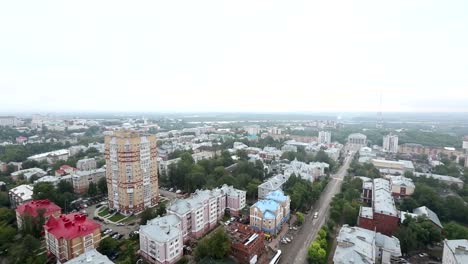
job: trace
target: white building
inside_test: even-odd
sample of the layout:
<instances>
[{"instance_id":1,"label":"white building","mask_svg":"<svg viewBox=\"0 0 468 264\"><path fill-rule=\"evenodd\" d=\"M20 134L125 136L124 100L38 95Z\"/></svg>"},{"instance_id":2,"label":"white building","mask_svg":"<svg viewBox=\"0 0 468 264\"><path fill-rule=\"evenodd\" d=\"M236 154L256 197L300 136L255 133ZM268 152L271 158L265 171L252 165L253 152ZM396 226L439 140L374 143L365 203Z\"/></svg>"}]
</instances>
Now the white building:
<instances>
[{"instance_id":1,"label":"white building","mask_svg":"<svg viewBox=\"0 0 468 264\"><path fill-rule=\"evenodd\" d=\"M9 190L9 197L11 205L12 208L16 208L19 205L25 202L32 200L33 190L33 186L31 185L21 185Z\"/></svg>"},{"instance_id":2,"label":"white building","mask_svg":"<svg viewBox=\"0 0 468 264\"><path fill-rule=\"evenodd\" d=\"M177 262L183 255L183 241L182 221L175 215L168 215L163 217L159 217L151 220L145 225L141 225L139 230L140 246L140 253L145 259L151 263L171 264Z\"/></svg>"},{"instance_id":3,"label":"white building","mask_svg":"<svg viewBox=\"0 0 468 264\"><path fill-rule=\"evenodd\" d=\"M27 169L21 170L11 173L11 177L15 180L19 180L18 179L21 175L25 178L24 179L29 181L32 176L41 177L47 174L45 171L40 168L31 168Z\"/></svg>"},{"instance_id":4,"label":"white building","mask_svg":"<svg viewBox=\"0 0 468 264\"><path fill-rule=\"evenodd\" d=\"M75 258L71 259L63 264L114 264L107 256L103 255L96 250L97 249L91 249L93 250L89 250Z\"/></svg>"},{"instance_id":5,"label":"white building","mask_svg":"<svg viewBox=\"0 0 468 264\"><path fill-rule=\"evenodd\" d=\"M17 121L16 117L12 116L0 116L0 127L13 127L17 125Z\"/></svg>"},{"instance_id":6,"label":"white building","mask_svg":"<svg viewBox=\"0 0 468 264\"><path fill-rule=\"evenodd\" d=\"M287 181L289 177L287 177L284 175L277 175L273 177L264 182L258 186L258 199L265 199L265 198L268 194L268 193L279 190L283 190L282 189L283 184Z\"/></svg>"},{"instance_id":7,"label":"white building","mask_svg":"<svg viewBox=\"0 0 468 264\"><path fill-rule=\"evenodd\" d=\"M295 160L293 160L290 164L286 166L284 171L284 175L289 178L293 174L311 182L314 182L316 179L325 175L325 168L329 168L329 164L321 162L312 162L308 164L306 163Z\"/></svg>"},{"instance_id":8,"label":"white building","mask_svg":"<svg viewBox=\"0 0 468 264\"><path fill-rule=\"evenodd\" d=\"M359 147L366 146L367 144L367 136L363 134L359 133L353 133L348 136L348 140L347 140L350 145Z\"/></svg>"},{"instance_id":9,"label":"white building","mask_svg":"<svg viewBox=\"0 0 468 264\"><path fill-rule=\"evenodd\" d=\"M388 135L383 137L383 151L386 152L393 153L397 153L398 151L398 136L396 135Z\"/></svg>"},{"instance_id":10,"label":"white building","mask_svg":"<svg viewBox=\"0 0 468 264\"><path fill-rule=\"evenodd\" d=\"M390 237L377 232L357 227L350 227L347 225L343 225L337 238L337 245L333 259L334 264L366 264L375 263L390 264L392 260L399 258L401 255L400 241L395 237Z\"/></svg>"},{"instance_id":11,"label":"white building","mask_svg":"<svg viewBox=\"0 0 468 264\"><path fill-rule=\"evenodd\" d=\"M45 161L46 161L50 164L52 164L58 161L59 160L66 160L69 158L70 154L68 149L60 149L62 150L58 150L39 154L31 156L26 159L30 160L34 160L38 162Z\"/></svg>"},{"instance_id":12,"label":"white building","mask_svg":"<svg viewBox=\"0 0 468 264\"><path fill-rule=\"evenodd\" d=\"M445 264L464 264L468 263L468 240L466 239L460 239L458 240L444 240L444 245L442 263Z\"/></svg>"},{"instance_id":13,"label":"white building","mask_svg":"<svg viewBox=\"0 0 468 264\"><path fill-rule=\"evenodd\" d=\"M323 144L330 144L331 142L331 133L326 131L320 131L318 135L318 143Z\"/></svg>"},{"instance_id":14,"label":"white building","mask_svg":"<svg viewBox=\"0 0 468 264\"><path fill-rule=\"evenodd\" d=\"M244 127L244 130L250 135L255 135L259 134L260 130L260 126L258 125L250 125L252 126L248 126Z\"/></svg>"},{"instance_id":15,"label":"white building","mask_svg":"<svg viewBox=\"0 0 468 264\"><path fill-rule=\"evenodd\" d=\"M410 196L414 193L415 189L415 185L412 180L412 179L404 177L405 176L388 176L390 183L391 187L392 195L397 197L406 196Z\"/></svg>"},{"instance_id":16,"label":"white building","mask_svg":"<svg viewBox=\"0 0 468 264\"><path fill-rule=\"evenodd\" d=\"M77 165L76 166L78 170L83 171L87 171L96 169L97 165L97 163L95 159L93 158L88 158L86 159L81 159L77 161Z\"/></svg>"}]
</instances>

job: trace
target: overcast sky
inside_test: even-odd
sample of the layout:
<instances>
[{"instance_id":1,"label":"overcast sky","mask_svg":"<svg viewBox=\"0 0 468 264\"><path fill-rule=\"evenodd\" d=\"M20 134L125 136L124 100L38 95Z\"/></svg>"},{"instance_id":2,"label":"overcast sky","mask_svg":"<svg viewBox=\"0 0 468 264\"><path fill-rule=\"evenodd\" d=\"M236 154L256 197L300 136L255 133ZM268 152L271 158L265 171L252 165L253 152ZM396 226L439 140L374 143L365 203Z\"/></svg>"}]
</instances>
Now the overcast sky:
<instances>
[{"instance_id":1,"label":"overcast sky","mask_svg":"<svg viewBox=\"0 0 468 264\"><path fill-rule=\"evenodd\" d=\"M100 111L276 111L379 111L379 94L383 94L383 111L468 111L468 0L432 1L427 0L381 1L238 1L124 1L35 1L27 3L23 1L1 1L0 9L0 111L73 111L77 110Z\"/></svg>"}]
</instances>

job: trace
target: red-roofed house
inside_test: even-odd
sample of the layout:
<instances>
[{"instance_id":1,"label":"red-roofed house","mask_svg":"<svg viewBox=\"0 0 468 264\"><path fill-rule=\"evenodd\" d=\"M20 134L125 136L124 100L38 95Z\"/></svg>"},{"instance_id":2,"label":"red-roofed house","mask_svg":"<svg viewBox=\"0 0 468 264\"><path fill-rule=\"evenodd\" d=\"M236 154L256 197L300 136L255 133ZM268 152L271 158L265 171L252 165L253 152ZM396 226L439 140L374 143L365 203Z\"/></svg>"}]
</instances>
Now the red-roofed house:
<instances>
[{"instance_id":1,"label":"red-roofed house","mask_svg":"<svg viewBox=\"0 0 468 264\"><path fill-rule=\"evenodd\" d=\"M23 217L30 216L35 219L39 214L40 211L43 211L43 215L46 221L52 216L57 217L61 214L61 208L54 203L46 199L42 200L32 200L28 202L24 203L20 205L16 208L16 216L18 228L21 228Z\"/></svg>"},{"instance_id":2,"label":"red-roofed house","mask_svg":"<svg viewBox=\"0 0 468 264\"><path fill-rule=\"evenodd\" d=\"M90 250L97 248L101 239L100 225L97 223L87 218L84 214L78 213L65 214L58 217L50 217L44 226L47 252L56 256L57 260L63 262L74 258Z\"/></svg>"},{"instance_id":3,"label":"red-roofed house","mask_svg":"<svg viewBox=\"0 0 468 264\"><path fill-rule=\"evenodd\" d=\"M68 165L61 165L59 169L55 171L55 176L61 176L65 175L70 174L77 170L77 169Z\"/></svg>"}]
</instances>

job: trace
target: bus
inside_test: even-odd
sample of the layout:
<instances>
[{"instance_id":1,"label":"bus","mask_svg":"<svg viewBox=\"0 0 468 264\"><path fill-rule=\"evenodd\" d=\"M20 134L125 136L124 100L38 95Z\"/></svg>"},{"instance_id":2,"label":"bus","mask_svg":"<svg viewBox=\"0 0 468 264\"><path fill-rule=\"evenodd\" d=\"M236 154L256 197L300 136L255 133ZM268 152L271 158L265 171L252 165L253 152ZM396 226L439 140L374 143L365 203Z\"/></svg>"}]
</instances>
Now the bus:
<instances>
[{"instance_id":1,"label":"bus","mask_svg":"<svg viewBox=\"0 0 468 264\"><path fill-rule=\"evenodd\" d=\"M282 255L282 251L280 250L278 250L274 257L272 259L269 263L270 264L278 264L281 256Z\"/></svg>"}]
</instances>

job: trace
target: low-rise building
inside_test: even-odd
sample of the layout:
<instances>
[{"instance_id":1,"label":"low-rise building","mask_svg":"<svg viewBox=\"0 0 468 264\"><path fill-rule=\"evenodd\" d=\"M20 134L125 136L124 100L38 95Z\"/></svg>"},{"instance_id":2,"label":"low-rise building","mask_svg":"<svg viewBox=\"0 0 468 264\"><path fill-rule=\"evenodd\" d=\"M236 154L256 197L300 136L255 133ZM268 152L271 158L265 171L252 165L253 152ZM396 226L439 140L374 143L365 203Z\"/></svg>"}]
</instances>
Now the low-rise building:
<instances>
[{"instance_id":1,"label":"low-rise building","mask_svg":"<svg viewBox=\"0 0 468 264\"><path fill-rule=\"evenodd\" d=\"M34 219L41 214L47 221L50 216L58 217L61 213L61 208L54 203L46 199L42 200L32 200L28 202L24 203L20 205L16 208L16 214L17 224L18 228L21 228L24 217L30 216Z\"/></svg>"},{"instance_id":2,"label":"low-rise building","mask_svg":"<svg viewBox=\"0 0 468 264\"><path fill-rule=\"evenodd\" d=\"M61 215L58 217L51 216L45 224L44 226L46 246L47 252L54 255L58 261L63 262L74 258L84 253L97 248L101 239L100 225L97 223L89 219L84 215L80 213L73 213L65 215Z\"/></svg>"},{"instance_id":3,"label":"low-rise building","mask_svg":"<svg viewBox=\"0 0 468 264\"><path fill-rule=\"evenodd\" d=\"M468 240L466 239L460 239L458 240L444 240L444 245L442 261L443 264L463 264L468 263Z\"/></svg>"},{"instance_id":4,"label":"low-rise building","mask_svg":"<svg viewBox=\"0 0 468 264\"><path fill-rule=\"evenodd\" d=\"M358 226L364 228L382 233L388 235L392 235L397 230L399 222L399 212L396 208L394 200L392 196L389 181L385 179L380 178L378 179L374 179L370 195L368 186L363 186L363 196L367 197L371 196L372 198L370 202L371 207L361 206L358 219ZM366 181L363 185L369 185Z\"/></svg>"},{"instance_id":5,"label":"low-rise building","mask_svg":"<svg viewBox=\"0 0 468 264\"><path fill-rule=\"evenodd\" d=\"M436 213L431 210L425 206L423 206L417 208L413 210L413 213L404 212L400 212L401 223L402 223L409 217L415 218L419 217L423 217L432 222L437 228L442 229L443 229L443 227Z\"/></svg>"},{"instance_id":6,"label":"low-rise building","mask_svg":"<svg viewBox=\"0 0 468 264\"><path fill-rule=\"evenodd\" d=\"M151 220L145 225L141 225L139 230L140 246L140 255L144 257L149 263L170 264L177 262L183 255L183 238L182 223L179 217L175 215L168 215L163 217L159 217Z\"/></svg>"},{"instance_id":7,"label":"low-rise building","mask_svg":"<svg viewBox=\"0 0 468 264\"><path fill-rule=\"evenodd\" d=\"M40 168L31 168L27 169L21 170L11 173L11 178L16 181L20 179L21 176L25 178L24 179L29 181L33 176L37 177L41 177L47 174L45 171Z\"/></svg>"},{"instance_id":8,"label":"low-rise building","mask_svg":"<svg viewBox=\"0 0 468 264\"><path fill-rule=\"evenodd\" d=\"M400 241L395 237L390 237L371 230L369 230L357 227L350 227L347 225L343 225L337 237L337 245L333 259L333 263L340 264L368 264L372 263L379 264L388 264L402 256L400 245Z\"/></svg>"},{"instance_id":9,"label":"low-rise building","mask_svg":"<svg viewBox=\"0 0 468 264\"><path fill-rule=\"evenodd\" d=\"M276 234L281 228L282 224L288 220L290 215L290 198L284 194L280 189L267 195L265 199L257 201L250 209L250 226L256 230L260 230L267 233Z\"/></svg>"},{"instance_id":10,"label":"low-rise building","mask_svg":"<svg viewBox=\"0 0 468 264\"><path fill-rule=\"evenodd\" d=\"M97 163L95 159L93 158L88 158L86 159L81 159L77 161L77 165L76 165L78 170L83 171L88 171L93 170L97 168Z\"/></svg>"},{"instance_id":11,"label":"low-rise building","mask_svg":"<svg viewBox=\"0 0 468 264\"><path fill-rule=\"evenodd\" d=\"M82 254L77 257L66 262L63 264L115 264L105 255L103 255L96 250L97 249L92 249Z\"/></svg>"},{"instance_id":12,"label":"low-rise building","mask_svg":"<svg viewBox=\"0 0 468 264\"><path fill-rule=\"evenodd\" d=\"M281 190L283 185L288 179L289 178L284 175L277 175L273 177L264 182L258 186L258 199L264 199L268 194L269 193L274 191Z\"/></svg>"},{"instance_id":13,"label":"low-rise building","mask_svg":"<svg viewBox=\"0 0 468 264\"><path fill-rule=\"evenodd\" d=\"M230 255L236 259L238 263L244 264L257 263L257 261L260 257L265 251L264 238L263 232L254 229L246 225L236 222L234 222L226 227L228 235L231 241L231 248Z\"/></svg>"},{"instance_id":14,"label":"low-rise building","mask_svg":"<svg viewBox=\"0 0 468 264\"><path fill-rule=\"evenodd\" d=\"M12 208L15 208L20 205L31 200L32 200L33 190L33 186L31 185L21 185L9 190L9 195L10 203Z\"/></svg>"},{"instance_id":15,"label":"low-rise building","mask_svg":"<svg viewBox=\"0 0 468 264\"><path fill-rule=\"evenodd\" d=\"M58 150L39 154L31 156L26 159L31 160L33 160L39 162L46 161L50 164L52 164L60 160L64 160L64 161L68 159L70 155L68 149L60 149L62 150Z\"/></svg>"},{"instance_id":16,"label":"low-rise building","mask_svg":"<svg viewBox=\"0 0 468 264\"><path fill-rule=\"evenodd\" d=\"M404 160L394 161L378 159L372 159L371 162L381 173L392 174L404 174L404 172L414 172L415 168L412 162L408 160Z\"/></svg>"},{"instance_id":17,"label":"low-rise building","mask_svg":"<svg viewBox=\"0 0 468 264\"><path fill-rule=\"evenodd\" d=\"M423 177L432 178L437 180L450 186L450 185L454 184L458 186L458 188L463 189L464 183L461 179L455 177L444 175L440 175L434 174L428 173L430 174L424 173L415 172L413 173L415 177Z\"/></svg>"},{"instance_id":18,"label":"low-rise building","mask_svg":"<svg viewBox=\"0 0 468 264\"><path fill-rule=\"evenodd\" d=\"M403 197L410 196L414 193L415 189L415 185L412 180L412 179L404 177L405 176L390 176L388 177L390 181L392 195L395 197Z\"/></svg>"},{"instance_id":19,"label":"low-rise building","mask_svg":"<svg viewBox=\"0 0 468 264\"><path fill-rule=\"evenodd\" d=\"M367 136L363 134L359 133L353 133L348 136L347 142L352 146L358 147L362 147L367 145Z\"/></svg>"},{"instance_id":20,"label":"low-rise building","mask_svg":"<svg viewBox=\"0 0 468 264\"><path fill-rule=\"evenodd\" d=\"M77 170L77 169L71 166L67 165L61 165L58 170L55 171L55 176L62 176L66 175L71 174Z\"/></svg>"},{"instance_id":21,"label":"low-rise building","mask_svg":"<svg viewBox=\"0 0 468 264\"><path fill-rule=\"evenodd\" d=\"M75 193L79 193L80 194L85 193L88 191L89 185L91 182L95 184L97 184L100 179L106 177L106 170L103 168L99 168L101 169L97 169L86 171L76 171L76 172L72 174L72 182L74 190Z\"/></svg>"}]
</instances>

